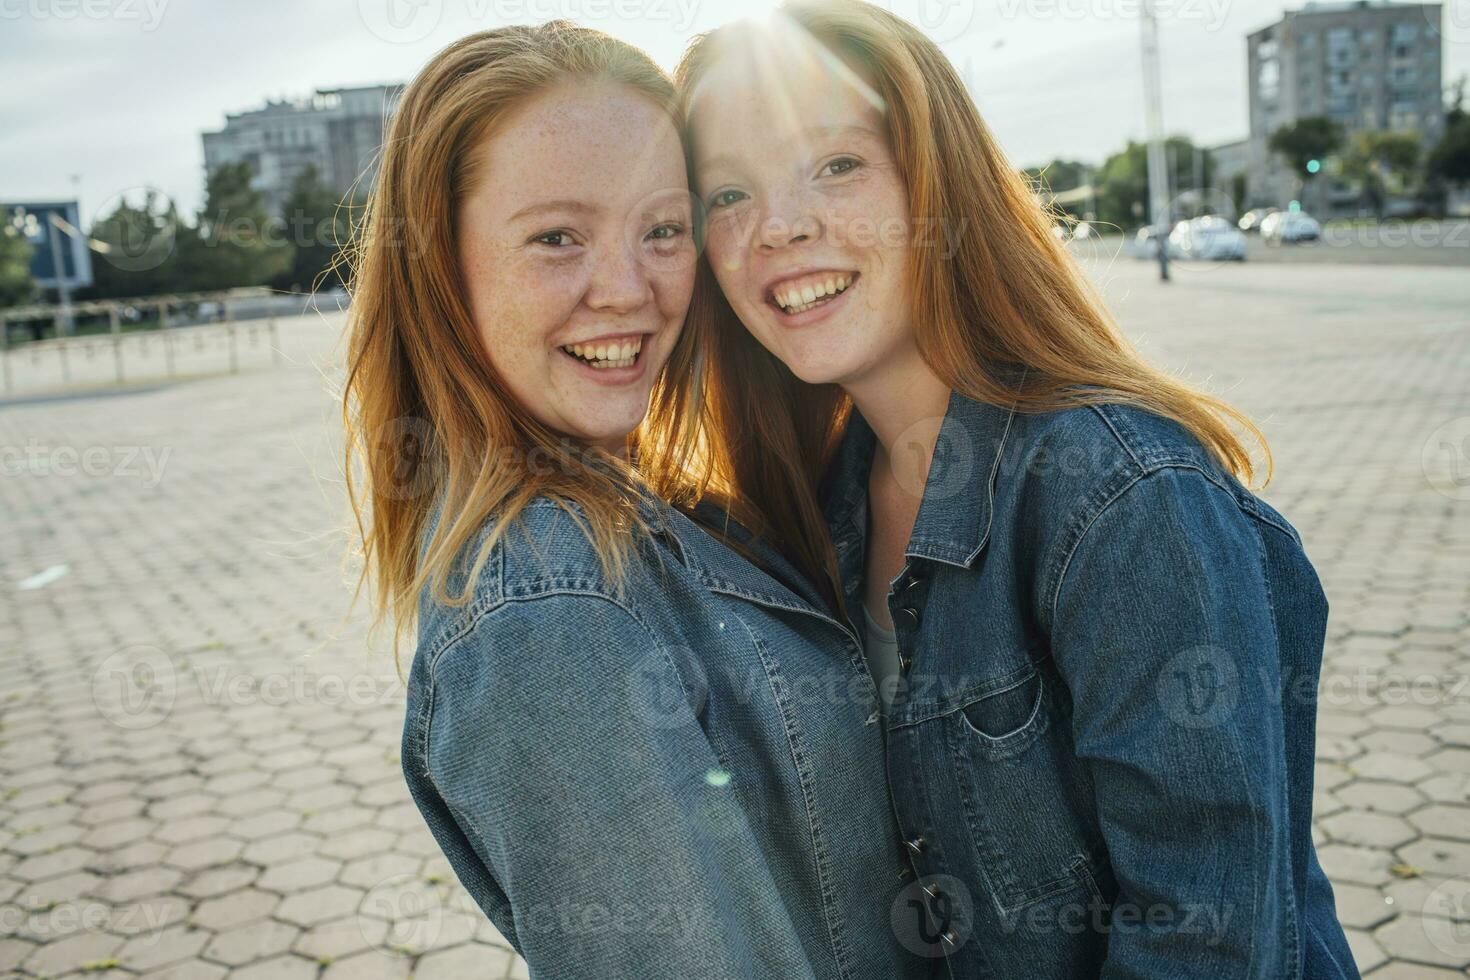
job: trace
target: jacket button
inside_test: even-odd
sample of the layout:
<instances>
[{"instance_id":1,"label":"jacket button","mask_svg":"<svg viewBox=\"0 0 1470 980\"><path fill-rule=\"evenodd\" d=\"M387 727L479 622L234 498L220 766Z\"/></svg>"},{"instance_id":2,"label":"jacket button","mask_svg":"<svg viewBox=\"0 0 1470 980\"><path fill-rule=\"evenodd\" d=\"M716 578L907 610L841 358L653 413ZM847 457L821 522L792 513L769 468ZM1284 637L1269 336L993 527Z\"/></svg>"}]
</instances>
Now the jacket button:
<instances>
[{"instance_id":1,"label":"jacket button","mask_svg":"<svg viewBox=\"0 0 1470 980\"><path fill-rule=\"evenodd\" d=\"M909 670L911 663L911 658L901 650L898 655L898 660L899 670L901 675L906 675Z\"/></svg>"},{"instance_id":2,"label":"jacket button","mask_svg":"<svg viewBox=\"0 0 1470 980\"><path fill-rule=\"evenodd\" d=\"M897 614L905 619L909 625L911 629L918 629L920 622L920 616L918 610L912 607L906 606L902 606L897 610Z\"/></svg>"},{"instance_id":3,"label":"jacket button","mask_svg":"<svg viewBox=\"0 0 1470 980\"><path fill-rule=\"evenodd\" d=\"M918 855L924 853L926 842L922 836L915 836L917 837L905 841L906 845L913 854Z\"/></svg>"},{"instance_id":4,"label":"jacket button","mask_svg":"<svg viewBox=\"0 0 1470 980\"><path fill-rule=\"evenodd\" d=\"M956 934L952 929L947 929L940 937L941 941L948 946L956 946L958 938Z\"/></svg>"}]
</instances>

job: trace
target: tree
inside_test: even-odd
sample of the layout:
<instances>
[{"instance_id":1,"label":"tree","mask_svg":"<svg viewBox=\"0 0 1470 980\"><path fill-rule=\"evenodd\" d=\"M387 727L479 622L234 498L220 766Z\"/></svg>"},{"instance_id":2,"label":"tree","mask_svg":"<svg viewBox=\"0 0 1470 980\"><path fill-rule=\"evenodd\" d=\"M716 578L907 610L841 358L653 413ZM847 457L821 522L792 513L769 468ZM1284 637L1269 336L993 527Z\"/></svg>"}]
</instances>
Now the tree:
<instances>
[{"instance_id":1,"label":"tree","mask_svg":"<svg viewBox=\"0 0 1470 980\"><path fill-rule=\"evenodd\" d=\"M262 194L251 186L252 171L247 161L223 165L209 174L206 183L206 202L198 221L199 241L204 251L193 273L199 277L193 288L203 290L265 285L288 266L291 260L291 250L274 227Z\"/></svg>"},{"instance_id":2,"label":"tree","mask_svg":"<svg viewBox=\"0 0 1470 980\"><path fill-rule=\"evenodd\" d=\"M1426 162L1426 172L1431 179L1438 179L1453 185L1462 185L1470 183L1470 115L1463 107L1465 81L1462 77L1457 84L1454 101L1446 112L1444 133L1430 152Z\"/></svg>"},{"instance_id":3,"label":"tree","mask_svg":"<svg viewBox=\"0 0 1470 980\"><path fill-rule=\"evenodd\" d=\"M1107 158L1094 177L1099 221L1127 228L1150 221L1147 160L1147 144L1129 141L1125 149ZM1177 187L1184 183L1193 183L1193 169L1189 164L1196 149L1191 140L1176 135L1165 140L1165 159L1178 161L1178 171L1175 175L1176 190L1171 192L1171 209L1178 204L1172 198L1178 195ZM1213 174L1213 162L1209 153L1204 156L1201 178L1205 187L1210 187Z\"/></svg>"},{"instance_id":4,"label":"tree","mask_svg":"<svg viewBox=\"0 0 1470 980\"><path fill-rule=\"evenodd\" d=\"M1403 194L1409 189L1420 154L1420 141L1418 135L1410 132L1364 131L1354 134L1343 160L1343 175L1360 182L1360 202L1381 219L1388 194Z\"/></svg>"},{"instance_id":5,"label":"tree","mask_svg":"<svg viewBox=\"0 0 1470 980\"><path fill-rule=\"evenodd\" d=\"M329 289L342 285L346 273L334 268L339 251L348 242L350 205L339 201L338 195L324 185L315 167L310 165L295 178L281 214L292 246L291 263L277 279L277 284L293 292L305 292L320 287Z\"/></svg>"},{"instance_id":6,"label":"tree","mask_svg":"<svg viewBox=\"0 0 1470 980\"><path fill-rule=\"evenodd\" d=\"M1344 134L1341 125L1327 117L1314 116L1300 118L1275 130L1268 139L1268 148L1287 162L1295 174L1305 182L1311 179L1321 169L1322 161L1342 145Z\"/></svg>"},{"instance_id":7,"label":"tree","mask_svg":"<svg viewBox=\"0 0 1470 980\"><path fill-rule=\"evenodd\" d=\"M30 244L17 228L8 223L0 227L0 308L24 304L34 296L35 284L30 271L32 248Z\"/></svg>"},{"instance_id":8,"label":"tree","mask_svg":"<svg viewBox=\"0 0 1470 980\"><path fill-rule=\"evenodd\" d=\"M144 296L187 290L187 284L179 282L178 245L183 225L172 202L150 190L141 202L134 204L123 198L111 212L95 221L87 234L94 244L94 284L84 292L87 298L115 298Z\"/></svg>"}]
</instances>

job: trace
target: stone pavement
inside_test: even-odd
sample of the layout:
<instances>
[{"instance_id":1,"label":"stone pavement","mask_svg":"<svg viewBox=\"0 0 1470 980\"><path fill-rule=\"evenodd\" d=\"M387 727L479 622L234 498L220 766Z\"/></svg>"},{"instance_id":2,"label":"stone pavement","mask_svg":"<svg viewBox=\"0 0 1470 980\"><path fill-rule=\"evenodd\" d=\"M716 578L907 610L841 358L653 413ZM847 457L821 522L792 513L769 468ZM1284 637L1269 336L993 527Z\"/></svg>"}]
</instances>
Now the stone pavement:
<instances>
[{"instance_id":1,"label":"stone pavement","mask_svg":"<svg viewBox=\"0 0 1470 980\"><path fill-rule=\"evenodd\" d=\"M4 977L525 977L525 970L456 883L405 792L397 759L403 697L390 650L365 638L363 609L349 613L337 413L331 395L339 318L282 321L285 365L149 388L0 406L0 504L5 540L0 558L0 966ZM1316 836L1361 968L1378 980L1463 976L1470 963L1470 346L1470 278L1457 269L1270 265L1176 266L1176 282L1160 288L1149 264L1094 255L1086 264L1146 353L1224 393L1260 419L1275 448L1279 476L1263 494L1300 528L1333 605L1321 701Z\"/></svg>"}]
</instances>

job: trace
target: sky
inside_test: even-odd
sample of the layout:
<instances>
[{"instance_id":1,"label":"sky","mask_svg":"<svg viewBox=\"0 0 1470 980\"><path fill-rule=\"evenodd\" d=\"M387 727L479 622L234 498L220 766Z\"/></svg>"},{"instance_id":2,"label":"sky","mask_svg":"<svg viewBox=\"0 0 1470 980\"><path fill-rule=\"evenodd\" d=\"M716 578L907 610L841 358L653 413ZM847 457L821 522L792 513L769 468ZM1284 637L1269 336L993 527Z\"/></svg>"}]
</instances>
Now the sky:
<instances>
[{"instance_id":1,"label":"sky","mask_svg":"<svg viewBox=\"0 0 1470 980\"><path fill-rule=\"evenodd\" d=\"M435 52L463 34L507 23L532 23L563 15L635 43L670 69L692 36L738 17L762 14L774 4L767 0L203 0L0 0L0 201L80 198L83 221L109 211L122 193L135 200L144 186L158 189L189 215L203 203L202 132L222 127L226 113L257 108L268 98L304 97L316 89L407 81ZM990 127L1016 166L1033 165L1059 157L1096 162L1144 132L1137 0L877 0L881 5L927 30L960 70ZM1247 132L1245 36L1281 17L1282 0L1155 0L1160 22L1165 127L1207 145L1243 138ZM1470 71L1470 0L1446 0L1442 24L1445 81Z\"/></svg>"}]
</instances>

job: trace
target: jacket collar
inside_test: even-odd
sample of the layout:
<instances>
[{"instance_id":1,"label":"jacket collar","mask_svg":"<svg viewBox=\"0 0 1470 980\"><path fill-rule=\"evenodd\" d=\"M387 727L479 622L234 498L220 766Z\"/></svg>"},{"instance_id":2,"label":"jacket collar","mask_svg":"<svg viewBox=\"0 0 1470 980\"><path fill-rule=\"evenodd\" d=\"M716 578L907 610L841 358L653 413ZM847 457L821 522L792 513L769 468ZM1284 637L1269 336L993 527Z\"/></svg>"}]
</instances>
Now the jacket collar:
<instances>
[{"instance_id":1,"label":"jacket collar","mask_svg":"<svg viewBox=\"0 0 1470 980\"><path fill-rule=\"evenodd\" d=\"M666 526L678 538L683 564L710 590L740 597L771 606L825 615L826 603L810 582L774 548L734 521L720 508L710 503L701 503L694 508L700 523L671 507L666 508ZM717 529L750 550L761 562L759 568L716 537L701 524Z\"/></svg>"},{"instance_id":2,"label":"jacket collar","mask_svg":"<svg viewBox=\"0 0 1470 980\"><path fill-rule=\"evenodd\" d=\"M1014 407L998 407L952 392L940 431L915 526L905 552L908 557L921 557L965 568L973 564L989 539L999 465L1015 412ZM848 567L843 558L862 546L866 536L868 479L876 446L876 435L854 408L829 477L825 512L845 575Z\"/></svg>"}]
</instances>

